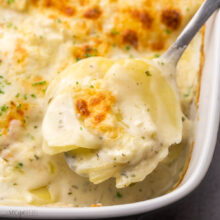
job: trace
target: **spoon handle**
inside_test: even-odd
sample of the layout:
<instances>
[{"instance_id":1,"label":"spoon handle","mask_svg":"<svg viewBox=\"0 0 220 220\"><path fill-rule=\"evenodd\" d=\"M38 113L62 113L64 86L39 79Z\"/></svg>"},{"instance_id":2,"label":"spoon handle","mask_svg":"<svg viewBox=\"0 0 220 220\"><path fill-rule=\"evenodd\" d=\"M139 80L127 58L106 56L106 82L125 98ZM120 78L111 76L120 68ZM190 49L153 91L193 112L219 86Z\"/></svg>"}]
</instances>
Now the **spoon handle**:
<instances>
[{"instance_id":1,"label":"spoon handle","mask_svg":"<svg viewBox=\"0 0 220 220\"><path fill-rule=\"evenodd\" d=\"M188 24L186 26L175 42L171 45L161 58L161 59L167 61L165 62L171 63L176 66L180 58L185 50L187 46L191 41L192 39L202 26L217 8L220 7L220 0L206 0L199 9Z\"/></svg>"}]
</instances>

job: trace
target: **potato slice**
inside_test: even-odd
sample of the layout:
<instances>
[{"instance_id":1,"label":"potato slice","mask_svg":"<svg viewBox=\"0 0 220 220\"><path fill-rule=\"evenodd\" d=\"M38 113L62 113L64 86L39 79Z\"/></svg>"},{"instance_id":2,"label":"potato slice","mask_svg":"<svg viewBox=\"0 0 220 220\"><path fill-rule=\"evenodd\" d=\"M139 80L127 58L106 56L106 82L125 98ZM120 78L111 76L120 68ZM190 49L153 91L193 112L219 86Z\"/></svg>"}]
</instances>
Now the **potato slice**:
<instances>
[{"instance_id":1,"label":"potato slice","mask_svg":"<svg viewBox=\"0 0 220 220\"><path fill-rule=\"evenodd\" d=\"M90 58L73 65L58 78L49 93L53 99L49 105L47 112L44 119L43 128L44 140L46 144L45 151L53 154L72 150L68 157L73 158L71 168L80 175L89 177L90 181L94 183L100 183L112 177L116 177L116 187L121 188L142 180L155 169L159 162L167 156L169 146L180 142L182 137L182 113L177 93L169 83L163 74L151 61L135 59L127 59L115 61L103 58ZM83 110L78 112L76 103L77 99L84 103ZM59 121L62 121L62 128L59 130Z\"/></svg>"}]
</instances>

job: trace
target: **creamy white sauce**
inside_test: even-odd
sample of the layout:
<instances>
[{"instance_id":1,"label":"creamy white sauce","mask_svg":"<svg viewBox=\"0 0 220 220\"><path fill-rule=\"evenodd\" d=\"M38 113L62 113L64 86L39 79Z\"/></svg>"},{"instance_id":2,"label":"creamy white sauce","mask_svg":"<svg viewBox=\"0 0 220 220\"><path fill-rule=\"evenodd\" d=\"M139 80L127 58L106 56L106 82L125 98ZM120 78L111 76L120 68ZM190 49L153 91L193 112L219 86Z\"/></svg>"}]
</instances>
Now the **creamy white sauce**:
<instances>
[{"instance_id":1,"label":"creamy white sauce","mask_svg":"<svg viewBox=\"0 0 220 220\"><path fill-rule=\"evenodd\" d=\"M153 198L168 192L178 183L182 176L186 167L192 143L193 123L193 118L187 119L185 116L183 123L183 138L181 144L172 146L166 159L143 181L121 190L115 188L115 180L112 179L97 185L90 183L87 178L81 177L73 172L67 165L63 154L52 156L43 153L42 148L41 122L45 113L44 96L44 89L65 67L74 62L72 55L73 44L71 31L66 29L57 22L48 18L33 9L24 13L14 10L0 7L0 75L4 78L0 78L2 93L0 99L1 119L8 114L10 107L10 101L14 102L17 108L24 107L25 102L29 104L29 108L22 119L25 125L25 130L18 119L11 121L7 135L1 135L0 140L0 204L7 205L11 204L16 205L43 205L47 204L57 206L88 206L99 203L106 205L123 204ZM200 60L201 34L198 34L184 55L179 64L178 69L177 82L184 114L188 115L197 89ZM106 56L115 58L131 56L125 51L113 48ZM151 56L152 52L139 53L134 50L131 54L136 57ZM25 53L25 63L22 57Z\"/></svg>"}]
</instances>

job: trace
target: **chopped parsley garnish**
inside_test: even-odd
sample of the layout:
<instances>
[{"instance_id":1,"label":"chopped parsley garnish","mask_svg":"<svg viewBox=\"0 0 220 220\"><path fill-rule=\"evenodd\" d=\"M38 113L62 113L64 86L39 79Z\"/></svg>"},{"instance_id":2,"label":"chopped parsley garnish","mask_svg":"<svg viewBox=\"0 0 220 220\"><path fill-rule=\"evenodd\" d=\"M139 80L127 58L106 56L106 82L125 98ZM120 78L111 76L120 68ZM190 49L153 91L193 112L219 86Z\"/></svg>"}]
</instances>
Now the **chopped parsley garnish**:
<instances>
[{"instance_id":1,"label":"chopped parsley garnish","mask_svg":"<svg viewBox=\"0 0 220 220\"><path fill-rule=\"evenodd\" d=\"M122 194L120 192L116 192L116 197L118 198L122 198Z\"/></svg>"},{"instance_id":2,"label":"chopped parsley garnish","mask_svg":"<svg viewBox=\"0 0 220 220\"><path fill-rule=\"evenodd\" d=\"M81 126L80 128L81 132L83 129Z\"/></svg>"},{"instance_id":3,"label":"chopped parsley garnish","mask_svg":"<svg viewBox=\"0 0 220 220\"><path fill-rule=\"evenodd\" d=\"M7 0L7 4L9 4L9 5L15 2L15 0Z\"/></svg>"},{"instance_id":4,"label":"chopped parsley garnish","mask_svg":"<svg viewBox=\"0 0 220 220\"><path fill-rule=\"evenodd\" d=\"M0 89L0 94L4 94L4 91Z\"/></svg>"},{"instance_id":5,"label":"chopped parsley garnish","mask_svg":"<svg viewBox=\"0 0 220 220\"><path fill-rule=\"evenodd\" d=\"M147 76L151 76L153 75L149 72L151 71L146 70L148 71L145 71L145 73Z\"/></svg>"},{"instance_id":6,"label":"chopped parsley garnish","mask_svg":"<svg viewBox=\"0 0 220 220\"><path fill-rule=\"evenodd\" d=\"M62 20L61 19L57 19L57 23L62 23Z\"/></svg>"},{"instance_id":7,"label":"chopped parsley garnish","mask_svg":"<svg viewBox=\"0 0 220 220\"><path fill-rule=\"evenodd\" d=\"M166 33L169 34L171 34L171 31L168 29L166 29Z\"/></svg>"},{"instance_id":8,"label":"chopped parsley garnish","mask_svg":"<svg viewBox=\"0 0 220 220\"><path fill-rule=\"evenodd\" d=\"M112 35L116 35L121 33L120 32L116 30L112 30L111 33Z\"/></svg>"},{"instance_id":9,"label":"chopped parsley garnish","mask_svg":"<svg viewBox=\"0 0 220 220\"><path fill-rule=\"evenodd\" d=\"M3 112L6 112L7 111L9 107L5 105L2 105L0 108L0 116L2 116Z\"/></svg>"},{"instance_id":10,"label":"chopped parsley garnish","mask_svg":"<svg viewBox=\"0 0 220 220\"><path fill-rule=\"evenodd\" d=\"M82 58L76 57L76 62L80 61L81 59Z\"/></svg>"},{"instance_id":11,"label":"chopped parsley garnish","mask_svg":"<svg viewBox=\"0 0 220 220\"><path fill-rule=\"evenodd\" d=\"M23 163L22 162L18 162L18 164L14 167L17 168L22 168L23 167Z\"/></svg>"},{"instance_id":12,"label":"chopped parsley garnish","mask_svg":"<svg viewBox=\"0 0 220 220\"><path fill-rule=\"evenodd\" d=\"M25 93L23 97L25 101L26 99L27 101L27 95Z\"/></svg>"},{"instance_id":13,"label":"chopped parsley garnish","mask_svg":"<svg viewBox=\"0 0 220 220\"><path fill-rule=\"evenodd\" d=\"M85 57L89 58L88 57L96 56L95 55L88 53L86 53L85 56Z\"/></svg>"},{"instance_id":14,"label":"chopped parsley garnish","mask_svg":"<svg viewBox=\"0 0 220 220\"><path fill-rule=\"evenodd\" d=\"M1 106L0 108L2 112L6 112L7 111L9 107L5 105Z\"/></svg>"},{"instance_id":15,"label":"chopped parsley garnish","mask_svg":"<svg viewBox=\"0 0 220 220\"><path fill-rule=\"evenodd\" d=\"M33 98L36 98L36 95L35 94L31 94L32 99Z\"/></svg>"},{"instance_id":16,"label":"chopped parsley garnish","mask_svg":"<svg viewBox=\"0 0 220 220\"><path fill-rule=\"evenodd\" d=\"M8 23L7 26L7 28L9 28L13 27L13 24L12 23Z\"/></svg>"},{"instance_id":17,"label":"chopped parsley garnish","mask_svg":"<svg viewBox=\"0 0 220 220\"><path fill-rule=\"evenodd\" d=\"M18 165L19 167L23 167L23 163L21 162L19 162Z\"/></svg>"},{"instance_id":18,"label":"chopped parsley garnish","mask_svg":"<svg viewBox=\"0 0 220 220\"><path fill-rule=\"evenodd\" d=\"M20 95L20 93L17 93L15 96L17 99Z\"/></svg>"},{"instance_id":19,"label":"chopped parsley garnish","mask_svg":"<svg viewBox=\"0 0 220 220\"><path fill-rule=\"evenodd\" d=\"M76 81L76 85L80 84L78 83L80 82Z\"/></svg>"},{"instance_id":20,"label":"chopped parsley garnish","mask_svg":"<svg viewBox=\"0 0 220 220\"><path fill-rule=\"evenodd\" d=\"M94 88L94 86L92 85L90 85L90 88Z\"/></svg>"},{"instance_id":21,"label":"chopped parsley garnish","mask_svg":"<svg viewBox=\"0 0 220 220\"><path fill-rule=\"evenodd\" d=\"M36 82L31 85L34 86L44 85L48 82L44 81L38 81L40 82Z\"/></svg>"},{"instance_id":22,"label":"chopped parsley garnish","mask_svg":"<svg viewBox=\"0 0 220 220\"><path fill-rule=\"evenodd\" d=\"M160 57L160 54L155 54L154 57L156 58Z\"/></svg>"},{"instance_id":23,"label":"chopped parsley garnish","mask_svg":"<svg viewBox=\"0 0 220 220\"><path fill-rule=\"evenodd\" d=\"M125 48L126 50L130 50L130 46L128 44Z\"/></svg>"}]
</instances>

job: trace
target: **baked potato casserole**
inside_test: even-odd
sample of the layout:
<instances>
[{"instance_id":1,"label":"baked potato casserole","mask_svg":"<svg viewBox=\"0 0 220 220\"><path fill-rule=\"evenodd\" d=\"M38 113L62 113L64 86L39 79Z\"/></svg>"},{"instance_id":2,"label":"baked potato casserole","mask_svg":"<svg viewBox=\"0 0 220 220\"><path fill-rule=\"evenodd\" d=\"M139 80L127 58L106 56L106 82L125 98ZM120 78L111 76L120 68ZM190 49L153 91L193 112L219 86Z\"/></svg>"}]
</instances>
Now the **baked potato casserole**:
<instances>
[{"instance_id":1,"label":"baked potato casserole","mask_svg":"<svg viewBox=\"0 0 220 220\"><path fill-rule=\"evenodd\" d=\"M202 0L136 0L7 0L0 0L0 204L7 205L87 206L114 205L146 200L166 193L175 188L183 176L187 166L192 148L196 103L199 93L200 74L203 61L203 30L197 34L185 52L178 65L176 79L178 88L177 95L171 91L167 81L145 59L160 57L172 43L202 3ZM74 171L69 168L65 159L65 152L74 159L73 167Z\"/></svg>"}]
</instances>

